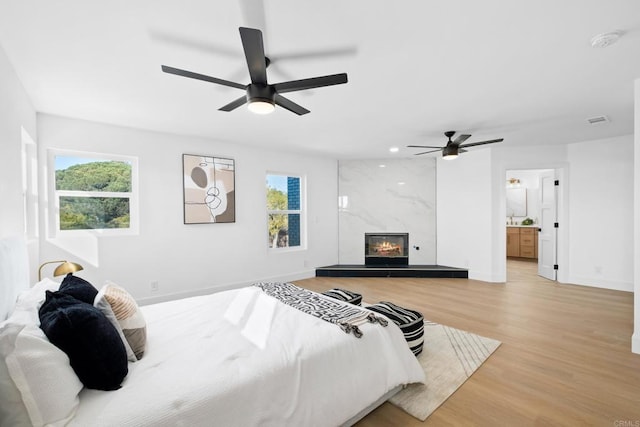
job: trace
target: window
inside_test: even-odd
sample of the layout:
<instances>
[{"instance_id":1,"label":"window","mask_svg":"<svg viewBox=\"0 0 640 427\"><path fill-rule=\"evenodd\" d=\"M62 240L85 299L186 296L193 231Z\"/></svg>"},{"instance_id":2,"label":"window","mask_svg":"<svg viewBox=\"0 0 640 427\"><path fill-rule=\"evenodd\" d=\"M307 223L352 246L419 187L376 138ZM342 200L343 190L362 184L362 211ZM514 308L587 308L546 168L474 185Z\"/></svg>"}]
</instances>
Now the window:
<instances>
[{"instance_id":1,"label":"window","mask_svg":"<svg viewBox=\"0 0 640 427\"><path fill-rule=\"evenodd\" d=\"M85 230L109 230L113 233L128 233L137 232L137 194L136 189L137 159L132 157L116 156L87 153L56 152L52 152L52 159L54 174L52 178L55 208L56 231Z\"/></svg>"},{"instance_id":2,"label":"window","mask_svg":"<svg viewBox=\"0 0 640 427\"><path fill-rule=\"evenodd\" d=\"M302 208L303 204L303 182L301 177L278 174L267 174L266 184L267 200L268 234L268 248L302 247L304 243L303 222L304 220Z\"/></svg>"},{"instance_id":3,"label":"window","mask_svg":"<svg viewBox=\"0 0 640 427\"><path fill-rule=\"evenodd\" d=\"M26 239L36 239L38 236L38 183L37 175L38 171L37 150L37 146L26 130L22 127L22 188L23 200L24 228Z\"/></svg>"}]
</instances>

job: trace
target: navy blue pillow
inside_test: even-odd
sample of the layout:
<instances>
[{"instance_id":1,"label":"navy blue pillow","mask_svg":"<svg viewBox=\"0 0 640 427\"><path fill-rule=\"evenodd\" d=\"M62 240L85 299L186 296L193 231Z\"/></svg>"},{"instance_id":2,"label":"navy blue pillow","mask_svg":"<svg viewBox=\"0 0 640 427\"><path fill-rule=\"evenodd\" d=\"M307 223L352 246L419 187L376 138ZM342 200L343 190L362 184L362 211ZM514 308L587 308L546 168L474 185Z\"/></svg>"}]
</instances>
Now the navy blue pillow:
<instances>
[{"instance_id":1,"label":"navy blue pillow","mask_svg":"<svg viewBox=\"0 0 640 427\"><path fill-rule=\"evenodd\" d=\"M39 310L40 326L50 341L68 355L71 366L82 383L88 388L103 390L114 390L119 389L128 372L128 363L126 350L118 332L102 312L93 306L60 292L46 291L46 299Z\"/></svg>"},{"instance_id":2,"label":"navy blue pillow","mask_svg":"<svg viewBox=\"0 0 640 427\"><path fill-rule=\"evenodd\" d=\"M63 293L71 296L78 300L82 301L91 305L93 305L95 298L99 291L91 284L82 278L69 273L64 279L59 287L59 291Z\"/></svg>"}]
</instances>

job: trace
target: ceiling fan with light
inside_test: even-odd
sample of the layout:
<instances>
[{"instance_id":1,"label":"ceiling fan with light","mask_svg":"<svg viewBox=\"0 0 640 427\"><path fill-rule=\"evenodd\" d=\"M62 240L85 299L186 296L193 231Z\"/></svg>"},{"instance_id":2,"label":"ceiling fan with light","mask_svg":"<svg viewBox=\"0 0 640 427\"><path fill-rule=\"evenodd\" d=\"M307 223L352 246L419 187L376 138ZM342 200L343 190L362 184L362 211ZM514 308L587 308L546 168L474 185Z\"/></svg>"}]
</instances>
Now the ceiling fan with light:
<instances>
[{"instance_id":1,"label":"ceiling fan with light","mask_svg":"<svg viewBox=\"0 0 640 427\"><path fill-rule=\"evenodd\" d=\"M251 81L252 82L246 85L164 65L161 66L163 72L245 90L245 95L218 109L229 112L247 103L248 109L256 114L266 114L272 112L277 105L299 115L308 114L310 111L281 95L283 93L291 92L347 83L347 74L343 73L290 81L270 85L267 81L266 71L269 64L269 58L265 56L262 33L259 29L240 27L239 29Z\"/></svg>"},{"instance_id":2,"label":"ceiling fan with light","mask_svg":"<svg viewBox=\"0 0 640 427\"><path fill-rule=\"evenodd\" d=\"M448 140L446 146L442 147L415 145L408 145L409 148L428 148L433 150L417 153L414 155L421 155L441 151L444 159L455 159L459 154L468 151L464 148L494 143L502 142L503 138L464 144L462 143L472 136L467 134L462 134L452 141L451 139L456 132L454 131L448 131L444 133Z\"/></svg>"}]
</instances>

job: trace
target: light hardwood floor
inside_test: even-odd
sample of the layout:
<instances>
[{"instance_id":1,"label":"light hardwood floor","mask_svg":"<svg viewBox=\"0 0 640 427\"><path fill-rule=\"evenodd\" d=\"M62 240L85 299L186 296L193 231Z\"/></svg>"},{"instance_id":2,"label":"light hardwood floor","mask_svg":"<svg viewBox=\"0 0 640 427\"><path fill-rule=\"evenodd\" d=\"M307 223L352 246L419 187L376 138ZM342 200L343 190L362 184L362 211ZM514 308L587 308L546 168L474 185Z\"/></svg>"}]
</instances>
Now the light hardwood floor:
<instances>
[{"instance_id":1,"label":"light hardwood floor","mask_svg":"<svg viewBox=\"0 0 640 427\"><path fill-rule=\"evenodd\" d=\"M315 278L297 281L299 285L317 291L338 287L362 293L366 302L390 301L422 312L427 319L502 341L500 348L439 408L423 423L386 402L358 423L357 427L406 426L515 426L542 425L640 427L640 355L631 353L631 336L633 332L633 293L556 283L536 276L536 263L508 260L508 283L500 284L461 279L363 278Z\"/></svg>"}]
</instances>

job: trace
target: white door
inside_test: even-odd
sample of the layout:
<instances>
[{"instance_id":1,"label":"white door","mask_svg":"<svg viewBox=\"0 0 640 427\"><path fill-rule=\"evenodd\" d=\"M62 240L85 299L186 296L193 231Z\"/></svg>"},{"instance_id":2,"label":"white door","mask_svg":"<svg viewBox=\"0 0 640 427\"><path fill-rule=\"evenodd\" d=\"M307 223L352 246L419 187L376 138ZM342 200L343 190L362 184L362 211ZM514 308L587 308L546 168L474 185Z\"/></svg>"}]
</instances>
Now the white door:
<instances>
[{"instance_id":1,"label":"white door","mask_svg":"<svg viewBox=\"0 0 640 427\"><path fill-rule=\"evenodd\" d=\"M540 219L540 226L538 236L538 274L541 276L551 280L556 280L556 271L554 267L556 263L556 238L557 230L554 225L557 221L557 211L555 177L555 170L541 172L539 177Z\"/></svg>"}]
</instances>

